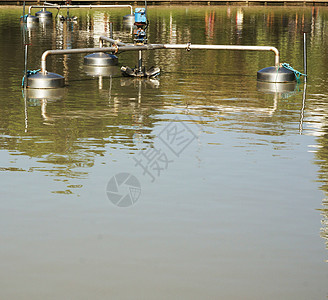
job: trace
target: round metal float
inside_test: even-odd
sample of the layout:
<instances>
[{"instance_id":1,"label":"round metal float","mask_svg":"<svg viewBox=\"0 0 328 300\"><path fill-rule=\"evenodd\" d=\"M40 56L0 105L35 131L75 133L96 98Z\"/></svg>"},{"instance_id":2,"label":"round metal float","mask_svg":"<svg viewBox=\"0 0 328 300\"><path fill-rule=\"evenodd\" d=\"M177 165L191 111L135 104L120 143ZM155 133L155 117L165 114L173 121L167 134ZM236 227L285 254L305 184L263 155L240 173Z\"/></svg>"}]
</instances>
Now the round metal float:
<instances>
[{"instance_id":1,"label":"round metal float","mask_svg":"<svg viewBox=\"0 0 328 300\"><path fill-rule=\"evenodd\" d=\"M133 25L135 21L135 16L134 14L131 14L123 16L123 23L130 25Z\"/></svg>"},{"instance_id":2,"label":"round metal float","mask_svg":"<svg viewBox=\"0 0 328 300\"><path fill-rule=\"evenodd\" d=\"M118 59L116 55L110 54L99 52L101 53L95 53L88 55L84 57L84 65L93 66L103 66L101 67L108 66L114 66L118 64Z\"/></svg>"},{"instance_id":3,"label":"round metal float","mask_svg":"<svg viewBox=\"0 0 328 300\"><path fill-rule=\"evenodd\" d=\"M116 66L107 66L103 67L93 66L89 66L85 65L84 68L84 70L87 75L96 77L101 76L105 76L109 77L110 76L114 76L119 74L119 68Z\"/></svg>"},{"instance_id":4,"label":"round metal float","mask_svg":"<svg viewBox=\"0 0 328 300\"><path fill-rule=\"evenodd\" d=\"M28 76L27 80L27 84L28 88L41 89L52 89L57 88L64 87L65 82L64 77L58 74L54 73L47 72L44 74L40 72L37 73L29 76Z\"/></svg>"},{"instance_id":5,"label":"round metal float","mask_svg":"<svg viewBox=\"0 0 328 300\"><path fill-rule=\"evenodd\" d=\"M274 67L267 67L257 72L257 80L267 82L273 82L277 83L290 82L296 81L296 78L294 72L283 67L278 67L280 68Z\"/></svg>"},{"instance_id":6,"label":"round metal float","mask_svg":"<svg viewBox=\"0 0 328 300\"><path fill-rule=\"evenodd\" d=\"M35 16L41 19L47 19L52 18L52 13L44 9L40 11L39 10L36 14L35 12Z\"/></svg>"},{"instance_id":7,"label":"round metal float","mask_svg":"<svg viewBox=\"0 0 328 300\"><path fill-rule=\"evenodd\" d=\"M257 84L257 89L258 91L270 94L282 94L294 92L296 87L296 82L279 83L271 82L264 82L258 81Z\"/></svg>"},{"instance_id":8,"label":"round metal float","mask_svg":"<svg viewBox=\"0 0 328 300\"><path fill-rule=\"evenodd\" d=\"M39 18L35 16L31 15L28 15L26 18L26 23L29 24L39 22Z\"/></svg>"}]
</instances>

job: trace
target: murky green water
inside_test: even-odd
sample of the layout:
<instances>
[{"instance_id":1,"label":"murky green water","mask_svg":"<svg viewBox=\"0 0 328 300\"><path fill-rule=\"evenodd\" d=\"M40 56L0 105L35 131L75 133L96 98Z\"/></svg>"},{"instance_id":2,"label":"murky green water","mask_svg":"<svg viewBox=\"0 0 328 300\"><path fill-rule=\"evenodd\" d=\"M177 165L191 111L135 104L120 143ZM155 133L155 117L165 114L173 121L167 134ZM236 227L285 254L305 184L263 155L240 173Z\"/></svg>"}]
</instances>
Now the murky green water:
<instances>
[{"instance_id":1,"label":"murky green water","mask_svg":"<svg viewBox=\"0 0 328 300\"><path fill-rule=\"evenodd\" d=\"M19 20L23 8L1 8L0 13L0 177L0 261L0 299L313 299L325 299L328 295L327 202L326 198L328 158L327 119L328 8L215 7L149 7L150 28L148 40L152 43L172 43L262 45L275 46L281 51L281 60L303 71L302 30L308 31L308 83L278 91L256 83L256 71L274 64L273 54L264 52L159 50L143 53L146 66L159 66L162 71L158 80L135 80L121 77L119 72L103 77L91 76L83 66L83 54L48 57L47 70L65 76L67 86L58 93L47 95L28 93L26 97L22 96L21 83L24 68L23 33ZM106 10L77 10L70 12L79 17L76 23L60 23L55 18L51 24L41 24L27 30L29 48L28 67L31 71L40 67L41 54L47 49L98 47L98 36L109 35L109 21L114 22L114 37L131 42L130 30L122 25L122 16L130 12L126 9ZM136 66L137 53L119 53L120 65Z\"/></svg>"}]
</instances>

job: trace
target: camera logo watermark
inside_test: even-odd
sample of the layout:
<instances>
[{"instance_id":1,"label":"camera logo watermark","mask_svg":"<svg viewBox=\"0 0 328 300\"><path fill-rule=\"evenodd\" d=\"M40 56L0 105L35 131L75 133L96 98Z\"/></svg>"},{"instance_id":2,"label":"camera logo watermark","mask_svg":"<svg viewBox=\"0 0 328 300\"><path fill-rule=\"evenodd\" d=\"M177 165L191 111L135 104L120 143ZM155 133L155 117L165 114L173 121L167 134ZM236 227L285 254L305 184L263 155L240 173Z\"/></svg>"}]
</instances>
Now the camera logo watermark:
<instances>
[{"instance_id":1,"label":"camera logo watermark","mask_svg":"<svg viewBox=\"0 0 328 300\"><path fill-rule=\"evenodd\" d=\"M157 148L154 146L150 146L140 151L136 156L132 158L135 162L134 166L139 168L143 171L143 175L148 177L153 183L162 173L162 172L168 169L169 165L173 163L175 158L180 157L184 150L197 139L197 136L191 128L191 126L177 117L167 124L158 135L157 138L163 146L161 148ZM200 130L200 127L195 121L194 123ZM190 121L194 121L191 117Z\"/></svg>"},{"instance_id":2,"label":"camera logo watermark","mask_svg":"<svg viewBox=\"0 0 328 300\"><path fill-rule=\"evenodd\" d=\"M139 181L134 175L127 173L119 173L112 177L109 181L107 185L106 191L108 199L115 205L119 207L128 207L134 205L138 200L141 194L141 186Z\"/></svg>"}]
</instances>

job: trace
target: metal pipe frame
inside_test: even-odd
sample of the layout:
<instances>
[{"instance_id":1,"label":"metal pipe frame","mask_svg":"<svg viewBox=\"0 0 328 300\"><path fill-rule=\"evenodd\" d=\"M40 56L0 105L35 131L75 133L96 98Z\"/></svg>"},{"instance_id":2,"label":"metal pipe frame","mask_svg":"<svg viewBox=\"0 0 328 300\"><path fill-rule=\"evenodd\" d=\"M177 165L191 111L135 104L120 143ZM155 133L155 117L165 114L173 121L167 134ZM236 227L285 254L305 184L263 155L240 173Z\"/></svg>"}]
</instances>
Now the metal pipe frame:
<instances>
[{"instance_id":1,"label":"metal pipe frame","mask_svg":"<svg viewBox=\"0 0 328 300\"><path fill-rule=\"evenodd\" d=\"M163 49L163 45L135 45L137 46L131 45L127 45L125 46L120 46L122 47L117 46L96 48L90 48L72 49L50 50L45 51L42 55L41 60L41 71L44 75L47 71L46 70L46 60L49 55L75 54L89 53L104 52L130 51L145 50Z\"/></svg>"},{"instance_id":2,"label":"metal pipe frame","mask_svg":"<svg viewBox=\"0 0 328 300\"><path fill-rule=\"evenodd\" d=\"M190 50L194 49L201 50L234 50L255 51L270 51L274 52L275 56L275 67L279 67L280 56L277 48L269 46L253 46L231 45L200 45L194 44L196 45L192 45L189 43L187 44L165 44L163 45L165 49L183 49Z\"/></svg>"},{"instance_id":3,"label":"metal pipe frame","mask_svg":"<svg viewBox=\"0 0 328 300\"><path fill-rule=\"evenodd\" d=\"M50 50L45 51L42 55L41 60L41 72L45 74L46 72L46 60L49 55L74 54L104 52L132 51L146 50L165 49L184 49L189 50L193 49L202 50L230 50L271 51L275 52L275 67L278 68L279 66L279 52L277 48L269 46L250 46L228 45L198 45L200 44L191 45L190 43L184 44L150 44L142 45L126 44L107 37L101 36L100 39L100 46L102 46L102 40L109 41L115 45L110 47L90 48L72 49Z\"/></svg>"},{"instance_id":4,"label":"metal pipe frame","mask_svg":"<svg viewBox=\"0 0 328 300\"><path fill-rule=\"evenodd\" d=\"M162 45L164 49L184 49L189 50L193 49L202 50L235 50L258 51L270 51L274 52L275 56L275 67L279 67L280 61L280 56L279 51L277 48L269 46L253 46L231 45L201 45L197 44L193 45L189 43L185 44L160 44ZM134 44L128 44L121 42L122 41L112 39L105 36L101 36L100 39L103 40L107 41L118 46L123 46L132 45ZM148 44L150 45L157 46L157 44Z\"/></svg>"},{"instance_id":5,"label":"metal pipe frame","mask_svg":"<svg viewBox=\"0 0 328 300\"><path fill-rule=\"evenodd\" d=\"M130 13L133 14L133 7L130 5L63 5L50 4L46 5L35 5L29 6L28 14L31 15L31 9L34 8L50 8L48 9L54 8L58 9L65 8L71 9L80 8L119 8L129 7L130 9Z\"/></svg>"}]
</instances>

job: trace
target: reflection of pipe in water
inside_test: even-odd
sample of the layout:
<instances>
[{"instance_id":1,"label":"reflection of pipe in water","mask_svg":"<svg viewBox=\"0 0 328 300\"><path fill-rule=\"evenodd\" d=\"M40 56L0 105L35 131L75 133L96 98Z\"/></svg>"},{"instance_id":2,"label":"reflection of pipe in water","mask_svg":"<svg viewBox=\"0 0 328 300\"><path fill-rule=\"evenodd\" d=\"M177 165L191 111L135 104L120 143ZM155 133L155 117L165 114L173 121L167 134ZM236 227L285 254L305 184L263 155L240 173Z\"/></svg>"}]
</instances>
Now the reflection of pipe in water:
<instances>
[{"instance_id":1,"label":"reflection of pipe in water","mask_svg":"<svg viewBox=\"0 0 328 300\"><path fill-rule=\"evenodd\" d=\"M111 97L112 87L112 76L110 76L109 87L109 98L108 103L110 106L111 101Z\"/></svg>"},{"instance_id":2,"label":"reflection of pipe in water","mask_svg":"<svg viewBox=\"0 0 328 300\"><path fill-rule=\"evenodd\" d=\"M37 101L37 106L41 105L41 115L43 119L45 122L50 121L53 119L49 117L48 116L46 112L46 108L48 101L55 101L62 98L64 95L65 91L64 87L60 89L23 89L24 105L25 128L25 132L29 131L28 130L28 102L36 103L34 102ZM36 104L32 105L33 106ZM46 124L48 123L43 123Z\"/></svg>"},{"instance_id":3,"label":"reflection of pipe in water","mask_svg":"<svg viewBox=\"0 0 328 300\"><path fill-rule=\"evenodd\" d=\"M307 85L308 84L304 83L303 95L302 100L302 106L300 114L300 117L299 132L301 136L303 129L304 109L305 110L306 91L306 87Z\"/></svg>"},{"instance_id":4,"label":"reflection of pipe in water","mask_svg":"<svg viewBox=\"0 0 328 300\"><path fill-rule=\"evenodd\" d=\"M134 107L134 114L132 115L133 119L134 127L135 131L132 138L134 143L139 150L141 150L143 146L145 138L142 132L141 131L143 128L143 116L140 107L141 107L142 93L142 80L138 79L138 101L137 106Z\"/></svg>"},{"instance_id":5,"label":"reflection of pipe in water","mask_svg":"<svg viewBox=\"0 0 328 300\"><path fill-rule=\"evenodd\" d=\"M100 91L103 87L103 78L104 77L100 76L98 78L98 85Z\"/></svg>"},{"instance_id":6,"label":"reflection of pipe in water","mask_svg":"<svg viewBox=\"0 0 328 300\"><path fill-rule=\"evenodd\" d=\"M138 90L138 103L140 106L141 102L141 82L139 79Z\"/></svg>"},{"instance_id":7,"label":"reflection of pipe in water","mask_svg":"<svg viewBox=\"0 0 328 300\"><path fill-rule=\"evenodd\" d=\"M297 86L296 82L282 83L266 82L262 82L258 81L257 84L257 89L260 93L261 92L274 95L274 104L272 109L270 109L270 116L274 113L277 108L278 100L280 98L287 98L292 95L296 93Z\"/></svg>"},{"instance_id":8,"label":"reflection of pipe in water","mask_svg":"<svg viewBox=\"0 0 328 300\"><path fill-rule=\"evenodd\" d=\"M47 99L42 99L41 102L41 115L44 121L47 122L47 121L51 121L54 119L49 117L48 116L46 110L47 103ZM48 123L43 123L46 124Z\"/></svg>"},{"instance_id":9,"label":"reflection of pipe in water","mask_svg":"<svg viewBox=\"0 0 328 300\"><path fill-rule=\"evenodd\" d=\"M27 92L26 87L23 91L24 103L24 111L25 127L25 134L28 130L28 117L27 102L27 94L26 90Z\"/></svg>"},{"instance_id":10,"label":"reflection of pipe in water","mask_svg":"<svg viewBox=\"0 0 328 300\"><path fill-rule=\"evenodd\" d=\"M26 95L26 99L29 101L37 101L41 106L41 115L44 121L44 124L48 124L46 122L54 120L52 118L47 115L47 104L51 102L56 101L60 99L65 95L66 89L64 88L60 88L58 89L27 89ZM27 114L27 110L26 108L26 112Z\"/></svg>"}]
</instances>

